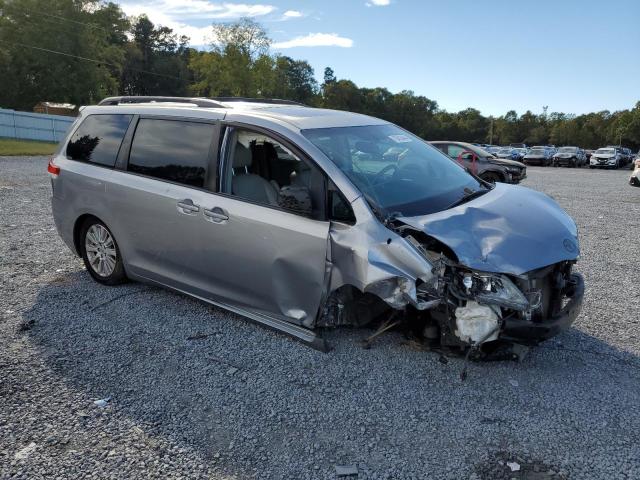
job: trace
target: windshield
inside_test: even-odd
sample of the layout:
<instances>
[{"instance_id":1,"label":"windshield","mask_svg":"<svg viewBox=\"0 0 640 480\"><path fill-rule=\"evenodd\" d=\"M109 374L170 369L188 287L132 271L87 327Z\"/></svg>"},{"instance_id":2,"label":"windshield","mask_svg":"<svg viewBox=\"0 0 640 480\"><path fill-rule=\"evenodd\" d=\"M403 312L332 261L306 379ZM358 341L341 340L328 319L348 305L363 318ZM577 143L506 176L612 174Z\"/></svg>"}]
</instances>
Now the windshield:
<instances>
[{"instance_id":1,"label":"windshield","mask_svg":"<svg viewBox=\"0 0 640 480\"><path fill-rule=\"evenodd\" d=\"M301 130L302 134L318 148L345 173L373 206L387 215L397 213L403 216L423 215L443 210L473 191L487 188L448 157L421 139L392 124L383 125L313 129Z\"/></svg>"},{"instance_id":2,"label":"windshield","mask_svg":"<svg viewBox=\"0 0 640 480\"><path fill-rule=\"evenodd\" d=\"M545 153L545 149L543 148L532 148L529 152L529 154L538 155L542 155Z\"/></svg>"},{"instance_id":3,"label":"windshield","mask_svg":"<svg viewBox=\"0 0 640 480\"><path fill-rule=\"evenodd\" d=\"M511 148L505 148L498 150L498 154L510 154L511 152Z\"/></svg>"},{"instance_id":4,"label":"windshield","mask_svg":"<svg viewBox=\"0 0 640 480\"><path fill-rule=\"evenodd\" d=\"M577 151L577 147L562 147L558 149L559 154L560 153L573 153Z\"/></svg>"},{"instance_id":5,"label":"windshield","mask_svg":"<svg viewBox=\"0 0 640 480\"><path fill-rule=\"evenodd\" d=\"M602 154L611 155L615 154L615 149L611 148L601 148L596 151L596 154Z\"/></svg>"}]
</instances>

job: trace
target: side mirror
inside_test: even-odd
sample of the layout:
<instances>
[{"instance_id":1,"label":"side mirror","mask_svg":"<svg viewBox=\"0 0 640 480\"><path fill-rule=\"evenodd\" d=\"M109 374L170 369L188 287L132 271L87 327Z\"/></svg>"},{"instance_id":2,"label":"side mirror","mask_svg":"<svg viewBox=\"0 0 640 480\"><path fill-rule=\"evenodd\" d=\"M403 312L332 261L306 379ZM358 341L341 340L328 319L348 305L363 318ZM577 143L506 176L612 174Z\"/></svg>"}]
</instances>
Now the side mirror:
<instances>
[{"instance_id":1,"label":"side mirror","mask_svg":"<svg viewBox=\"0 0 640 480\"><path fill-rule=\"evenodd\" d=\"M280 207L302 215L308 216L312 216L312 201L309 189L304 186L289 185L281 187L278 199L278 204Z\"/></svg>"}]
</instances>

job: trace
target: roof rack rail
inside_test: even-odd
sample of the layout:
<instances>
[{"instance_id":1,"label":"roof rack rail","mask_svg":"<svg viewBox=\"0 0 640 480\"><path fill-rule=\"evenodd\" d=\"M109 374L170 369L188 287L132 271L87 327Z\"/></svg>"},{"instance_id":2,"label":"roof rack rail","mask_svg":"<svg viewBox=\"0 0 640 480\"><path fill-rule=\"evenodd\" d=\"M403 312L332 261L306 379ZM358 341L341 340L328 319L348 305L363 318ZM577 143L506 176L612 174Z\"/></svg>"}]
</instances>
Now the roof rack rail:
<instances>
[{"instance_id":1,"label":"roof rack rail","mask_svg":"<svg viewBox=\"0 0 640 480\"><path fill-rule=\"evenodd\" d=\"M211 97L213 100L221 102L238 102L257 103L272 104L291 105L306 106L305 104L298 102L290 100L279 99L269 98L260 98L238 97Z\"/></svg>"},{"instance_id":2,"label":"roof rack rail","mask_svg":"<svg viewBox=\"0 0 640 480\"><path fill-rule=\"evenodd\" d=\"M212 99L204 98L180 97L154 96L117 96L115 97L108 97L99 102L98 105L113 105L128 104L151 103L188 103L193 104L199 107L208 108L226 108L220 102Z\"/></svg>"}]
</instances>

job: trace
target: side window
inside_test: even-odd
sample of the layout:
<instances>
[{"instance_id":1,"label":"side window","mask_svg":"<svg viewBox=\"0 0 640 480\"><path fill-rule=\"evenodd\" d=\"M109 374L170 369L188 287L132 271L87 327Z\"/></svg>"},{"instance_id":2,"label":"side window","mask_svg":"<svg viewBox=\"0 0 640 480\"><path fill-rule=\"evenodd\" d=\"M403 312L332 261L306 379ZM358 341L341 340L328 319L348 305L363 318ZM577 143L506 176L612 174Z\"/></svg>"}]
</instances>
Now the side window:
<instances>
[{"instance_id":1,"label":"side window","mask_svg":"<svg viewBox=\"0 0 640 480\"><path fill-rule=\"evenodd\" d=\"M473 154L467 149L458 145L448 144L448 155L457 161L459 157L462 154L461 158L465 160L472 160Z\"/></svg>"},{"instance_id":2,"label":"side window","mask_svg":"<svg viewBox=\"0 0 640 480\"><path fill-rule=\"evenodd\" d=\"M447 149L447 144L435 144L434 146L438 149L445 154L448 154Z\"/></svg>"},{"instance_id":3,"label":"side window","mask_svg":"<svg viewBox=\"0 0 640 480\"><path fill-rule=\"evenodd\" d=\"M215 134L215 128L214 124L171 120L142 118L138 123L132 143L128 165L128 171L187 185L202 188L211 186L215 184L215 179L207 178L211 144Z\"/></svg>"},{"instance_id":4,"label":"side window","mask_svg":"<svg viewBox=\"0 0 640 480\"><path fill-rule=\"evenodd\" d=\"M352 224L356 222L355 216L352 207L332 182L330 182L328 194L329 208L329 219L341 222Z\"/></svg>"},{"instance_id":5,"label":"side window","mask_svg":"<svg viewBox=\"0 0 640 480\"><path fill-rule=\"evenodd\" d=\"M227 193L258 203L278 207L307 216L318 217L324 197L322 191L323 176L316 168L297 156L285 146L276 140L263 134L243 129L235 129L230 137L225 181L223 190Z\"/></svg>"},{"instance_id":6,"label":"side window","mask_svg":"<svg viewBox=\"0 0 640 480\"><path fill-rule=\"evenodd\" d=\"M67 158L111 167L115 165L119 149L133 115L111 114L97 114L86 117L70 139L66 151Z\"/></svg>"}]
</instances>

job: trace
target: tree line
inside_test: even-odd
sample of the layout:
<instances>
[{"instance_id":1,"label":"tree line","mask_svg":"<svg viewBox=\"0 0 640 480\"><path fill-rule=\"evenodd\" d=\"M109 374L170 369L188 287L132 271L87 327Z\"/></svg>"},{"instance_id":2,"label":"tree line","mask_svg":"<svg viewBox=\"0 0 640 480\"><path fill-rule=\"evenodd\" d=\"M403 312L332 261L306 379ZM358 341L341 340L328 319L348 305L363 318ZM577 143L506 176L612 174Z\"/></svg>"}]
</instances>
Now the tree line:
<instances>
[{"instance_id":1,"label":"tree line","mask_svg":"<svg viewBox=\"0 0 640 480\"><path fill-rule=\"evenodd\" d=\"M474 108L448 113L433 100L409 90L394 93L385 88L364 88L347 79L337 78L331 67L326 67L321 84L316 79L314 69L307 61L273 53L268 32L259 24L247 18L231 23L214 23L210 30L215 41L205 51L188 47L189 39L164 26L155 25L145 16L127 17L116 3L93 0L0 0L0 107L30 111L38 101L64 102L79 105L92 104L109 95L234 96L290 99L313 106L353 111L387 119L430 141L446 139L482 143L505 144L513 143L571 145L593 148L611 144L640 148L640 101L629 110L596 112L580 115L550 112L544 106L542 114L509 112L497 117L486 117Z\"/></svg>"}]
</instances>

